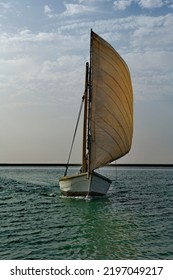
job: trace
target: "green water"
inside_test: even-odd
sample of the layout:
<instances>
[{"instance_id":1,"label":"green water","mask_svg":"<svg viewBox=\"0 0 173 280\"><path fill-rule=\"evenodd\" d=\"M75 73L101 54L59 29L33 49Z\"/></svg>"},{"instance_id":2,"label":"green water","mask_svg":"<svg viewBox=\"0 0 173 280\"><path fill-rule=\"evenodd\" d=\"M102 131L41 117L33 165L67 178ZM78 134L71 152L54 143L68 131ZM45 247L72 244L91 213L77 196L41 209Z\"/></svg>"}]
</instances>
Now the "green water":
<instances>
[{"instance_id":1,"label":"green water","mask_svg":"<svg viewBox=\"0 0 173 280\"><path fill-rule=\"evenodd\" d=\"M21 168L6 168L0 167L0 259L173 259L173 244L172 240L173 232L173 169L165 168L118 168L117 177L115 168L106 168L102 170L102 174L106 175L114 181L108 194L105 198L90 199L80 198L62 198L59 191L58 180L59 176L63 174L64 168L44 168L40 167L36 168L29 167ZM75 168L70 172L76 172Z\"/></svg>"}]
</instances>

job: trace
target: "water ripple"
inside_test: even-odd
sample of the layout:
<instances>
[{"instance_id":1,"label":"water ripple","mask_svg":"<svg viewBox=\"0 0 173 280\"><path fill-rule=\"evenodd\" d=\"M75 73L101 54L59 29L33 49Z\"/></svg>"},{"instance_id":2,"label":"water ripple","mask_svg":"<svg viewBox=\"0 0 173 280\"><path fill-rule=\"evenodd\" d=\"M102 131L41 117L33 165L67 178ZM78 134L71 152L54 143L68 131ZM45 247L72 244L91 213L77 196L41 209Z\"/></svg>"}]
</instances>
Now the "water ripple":
<instances>
[{"instance_id":1,"label":"water ripple","mask_svg":"<svg viewBox=\"0 0 173 280\"><path fill-rule=\"evenodd\" d=\"M109 174L110 177L114 180L107 197L94 199L76 198L65 198L60 195L58 185L58 176L62 174L62 169L54 168L0 168L0 204L1 208L0 217L1 224L0 245L0 258L3 259L173 259L173 247L172 243L173 229L173 170L161 169L163 170L151 169L119 169L117 179L114 169L104 169L105 175Z\"/></svg>"}]
</instances>

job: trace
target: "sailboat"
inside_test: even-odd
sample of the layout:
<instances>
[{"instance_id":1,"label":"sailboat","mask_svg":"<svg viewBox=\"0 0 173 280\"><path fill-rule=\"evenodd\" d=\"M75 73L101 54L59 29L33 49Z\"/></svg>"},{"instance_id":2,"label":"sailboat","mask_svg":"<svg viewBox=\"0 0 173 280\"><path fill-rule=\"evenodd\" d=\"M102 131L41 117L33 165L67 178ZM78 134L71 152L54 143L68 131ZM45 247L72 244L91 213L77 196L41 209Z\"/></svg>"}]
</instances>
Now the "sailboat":
<instances>
[{"instance_id":1,"label":"sailboat","mask_svg":"<svg viewBox=\"0 0 173 280\"><path fill-rule=\"evenodd\" d=\"M97 172L96 169L104 166L122 157L130 151L132 142L133 128L133 92L129 69L126 63L114 48L105 40L91 30L90 43L90 62L86 64L85 89L82 101L84 105L83 136L82 161L81 171L77 174L67 176L67 166L64 176L59 179L60 190L62 195L69 196L101 196L106 194L111 184L111 180Z\"/></svg>"}]
</instances>

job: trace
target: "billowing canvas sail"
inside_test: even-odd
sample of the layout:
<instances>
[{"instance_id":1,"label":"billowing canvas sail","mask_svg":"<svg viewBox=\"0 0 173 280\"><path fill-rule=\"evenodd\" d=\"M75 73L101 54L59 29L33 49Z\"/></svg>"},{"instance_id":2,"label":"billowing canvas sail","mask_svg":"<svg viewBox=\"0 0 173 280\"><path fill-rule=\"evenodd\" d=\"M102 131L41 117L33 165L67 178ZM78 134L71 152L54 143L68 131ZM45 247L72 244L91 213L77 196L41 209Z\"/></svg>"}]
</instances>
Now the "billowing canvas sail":
<instances>
[{"instance_id":1,"label":"billowing canvas sail","mask_svg":"<svg viewBox=\"0 0 173 280\"><path fill-rule=\"evenodd\" d=\"M104 40L92 31L91 38L91 97L90 120L90 130L91 134L90 151L90 172L95 169L100 167L117 159L128 153L131 147L133 128L133 95L130 74L127 65L117 52Z\"/></svg>"}]
</instances>

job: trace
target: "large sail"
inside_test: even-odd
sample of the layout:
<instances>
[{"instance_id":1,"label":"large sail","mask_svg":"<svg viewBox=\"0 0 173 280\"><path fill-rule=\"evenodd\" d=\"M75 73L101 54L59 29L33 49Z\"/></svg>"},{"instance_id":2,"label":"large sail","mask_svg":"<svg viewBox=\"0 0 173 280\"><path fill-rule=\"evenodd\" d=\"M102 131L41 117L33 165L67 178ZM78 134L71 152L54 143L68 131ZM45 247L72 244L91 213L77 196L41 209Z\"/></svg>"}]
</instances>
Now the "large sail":
<instances>
[{"instance_id":1,"label":"large sail","mask_svg":"<svg viewBox=\"0 0 173 280\"><path fill-rule=\"evenodd\" d=\"M89 164L90 172L95 169L105 165L119 158L128 153L131 147L133 130L133 97L131 80L129 71L126 64L119 54L115 51L113 47L95 33L91 31L91 90L90 124L90 131L91 135L90 146L90 153Z\"/></svg>"}]
</instances>

